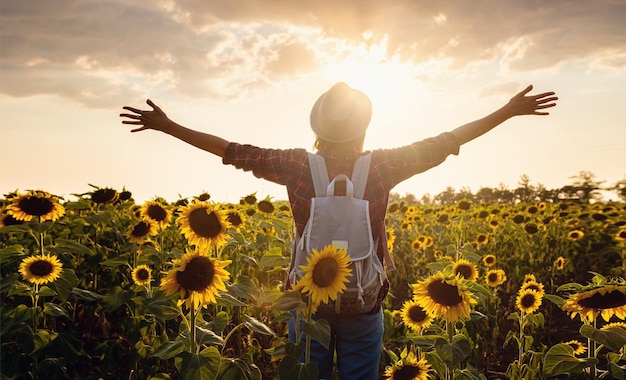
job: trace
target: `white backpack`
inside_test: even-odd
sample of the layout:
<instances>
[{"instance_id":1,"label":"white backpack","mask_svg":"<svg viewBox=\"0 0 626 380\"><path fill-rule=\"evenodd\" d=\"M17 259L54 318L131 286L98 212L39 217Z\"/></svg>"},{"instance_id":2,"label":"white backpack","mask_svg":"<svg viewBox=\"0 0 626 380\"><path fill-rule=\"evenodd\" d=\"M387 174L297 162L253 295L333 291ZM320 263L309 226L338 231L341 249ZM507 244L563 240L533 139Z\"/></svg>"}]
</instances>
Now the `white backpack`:
<instances>
[{"instance_id":1,"label":"white backpack","mask_svg":"<svg viewBox=\"0 0 626 380\"><path fill-rule=\"evenodd\" d=\"M318 310L331 310L338 314L357 314L369 312L377 301L378 295L385 278L384 268L376 252L376 245L373 240L369 210L369 201L363 199L366 184L370 166L371 154L363 156L356 160L351 179L342 173L330 181L323 156L309 153L309 162L316 195L311 201L310 215L302 236L297 236L289 276L293 284L304 275L300 266L307 264L307 258L313 250L321 251L326 245L337 244L338 248L346 248L351 261L349 266L352 270L352 276L348 277L347 289L334 301L319 306ZM334 196L335 184L339 181L346 181L346 196Z\"/></svg>"}]
</instances>

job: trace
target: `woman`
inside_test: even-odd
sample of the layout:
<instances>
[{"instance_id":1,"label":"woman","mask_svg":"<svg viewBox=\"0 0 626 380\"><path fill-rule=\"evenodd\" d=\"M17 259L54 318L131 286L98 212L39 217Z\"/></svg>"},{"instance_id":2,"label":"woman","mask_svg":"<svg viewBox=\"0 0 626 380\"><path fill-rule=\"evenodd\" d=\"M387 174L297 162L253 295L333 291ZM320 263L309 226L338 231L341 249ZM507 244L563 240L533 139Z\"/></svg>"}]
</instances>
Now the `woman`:
<instances>
[{"instance_id":1,"label":"woman","mask_svg":"<svg viewBox=\"0 0 626 380\"><path fill-rule=\"evenodd\" d=\"M372 151L371 162L364 198L369 201L373 239L377 242L377 253L381 261L387 254L386 232L384 221L390 192L397 184L410 177L440 164L451 154L458 155L460 146L482 135L512 117L520 115L549 115L544 110L555 106L557 98L553 91L529 96L532 86L528 86L495 112L432 138L394 149L380 149ZM253 173L257 177L286 186L297 232L300 236L308 219L311 200L315 196L306 149L268 149L231 142L217 136L189 129L170 120L162 110L151 101L146 100L152 110L143 110L126 106L122 108L132 113L121 113L122 123L138 126L130 132L154 129L171 135L192 145L221 157L222 162ZM371 119L372 105L367 96L343 83L337 83L318 98L312 109L310 117L311 127L317 137L315 144L318 153L324 157L330 179L341 173L350 176L355 161L361 155L365 133ZM337 367L342 379L377 379L383 332L381 303L388 290L387 282L380 291L378 303L367 313L355 315L319 313L314 317L327 319L331 326L331 342L329 350L313 342L311 349L311 361L319 367L319 378L327 378L332 374L334 352L337 357Z\"/></svg>"}]
</instances>

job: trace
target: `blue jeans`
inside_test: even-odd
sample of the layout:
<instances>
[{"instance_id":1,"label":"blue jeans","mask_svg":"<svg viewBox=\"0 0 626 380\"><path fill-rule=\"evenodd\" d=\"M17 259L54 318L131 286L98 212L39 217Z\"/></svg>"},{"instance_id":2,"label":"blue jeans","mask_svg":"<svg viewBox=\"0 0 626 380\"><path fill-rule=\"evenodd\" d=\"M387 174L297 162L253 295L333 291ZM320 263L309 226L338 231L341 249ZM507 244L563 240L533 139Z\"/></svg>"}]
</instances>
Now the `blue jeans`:
<instances>
[{"instance_id":1,"label":"blue jeans","mask_svg":"<svg viewBox=\"0 0 626 380\"><path fill-rule=\"evenodd\" d=\"M333 361L335 350L337 357L337 367L342 380L377 380L382 349L383 323L382 310L375 314L346 315L336 314L315 314L314 319L325 319L329 322L331 329L331 341L328 350L316 341L311 340L311 363L316 364L319 370L319 379L328 379L333 371ZM295 344L295 318L289 322L289 340ZM302 345L306 339L302 337Z\"/></svg>"}]
</instances>

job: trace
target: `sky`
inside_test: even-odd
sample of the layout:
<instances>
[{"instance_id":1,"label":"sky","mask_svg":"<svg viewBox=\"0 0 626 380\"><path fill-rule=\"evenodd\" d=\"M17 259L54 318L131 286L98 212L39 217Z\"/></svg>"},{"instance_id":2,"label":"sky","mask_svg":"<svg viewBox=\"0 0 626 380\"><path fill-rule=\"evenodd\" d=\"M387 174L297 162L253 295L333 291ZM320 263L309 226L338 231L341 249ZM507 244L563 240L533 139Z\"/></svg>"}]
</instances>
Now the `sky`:
<instances>
[{"instance_id":1,"label":"sky","mask_svg":"<svg viewBox=\"0 0 626 380\"><path fill-rule=\"evenodd\" d=\"M533 93L555 91L560 100L549 116L521 116L509 120L485 135L462 146L459 156L450 156L443 164L406 180L393 189L397 194L435 195L449 187L476 191L483 187L516 189L523 174L549 190L571 184L581 171L590 172L607 187L626 178L626 2L621 0L490 1L360 0L340 1L168 0L153 2L141 0L3 0L0 4L0 147L5 161L0 176L0 194L40 189L67 199L95 190L93 186L130 190L138 203L160 197L172 202L207 192L216 202L236 202L250 193L280 201L287 198L284 188L221 163L221 159L154 130L132 133L119 116L124 105L147 109L145 102L149 97L177 123L236 142L271 148L312 148L314 137L309 125L309 112L316 98L337 82L345 82L371 96L374 112L365 142L365 149L398 147L445 132L495 111L526 86L534 85Z\"/></svg>"}]
</instances>

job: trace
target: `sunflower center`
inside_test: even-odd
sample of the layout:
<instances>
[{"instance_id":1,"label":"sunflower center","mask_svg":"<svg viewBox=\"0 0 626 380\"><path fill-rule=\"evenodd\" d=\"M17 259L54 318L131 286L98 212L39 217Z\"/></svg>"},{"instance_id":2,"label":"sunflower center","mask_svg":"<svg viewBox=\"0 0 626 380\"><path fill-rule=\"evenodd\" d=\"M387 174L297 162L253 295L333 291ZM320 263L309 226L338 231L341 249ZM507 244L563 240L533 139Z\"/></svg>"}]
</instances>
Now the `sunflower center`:
<instances>
[{"instance_id":1,"label":"sunflower center","mask_svg":"<svg viewBox=\"0 0 626 380\"><path fill-rule=\"evenodd\" d=\"M51 200L47 198L33 197L29 197L19 200L19 206L20 210L27 214L34 216L40 216L45 215L51 212L54 208L53 204Z\"/></svg>"},{"instance_id":2,"label":"sunflower center","mask_svg":"<svg viewBox=\"0 0 626 380\"><path fill-rule=\"evenodd\" d=\"M414 322L420 322L424 321L427 317L427 315L422 307L415 305L410 308L408 314L409 318Z\"/></svg>"},{"instance_id":3,"label":"sunflower center","mask_svg":"<svg viewBox=\"0 0 626 380\"><path fill-rule=\"evenodd\" d=\"M31 264L29 270L32 274L36 276L43 277L48 275L52 272L53 268L52 264L49 262L45 260L37 260Z\"/></svg>"},{"instance_id":4,"label":"sunflower center","mask_svg":"<svg viewBox=\"0 0 626 380\"><path fill-rule=\"evenodd\" d=\"M334 258L330 257L325 257L318 261L313 271L313 281L318 287L324 288L330 286L335 280L339 271L339 266L337 262Z\"/></svg>"},{"instance_id":5,"label":"sunflower center","mask_svg":"<svg viewBox=\"0 0 626 380\"><path fill-rule=\"evenodd\" d=\"M232 212L227 215L227 219L229 223L236 227L242 224L243 220L242 222L241 216L238 213Z\"/></svg>"},{"instance_id":6,"label":"sunflower center","mask_svg":"<svg viewBox=\"0 0 626 380\"><path fill-rule=\"evenodd\" d=\"M150 276L149 271L144 268L140 268L136 273L136 277L140 280L142 281L146 281L148 280Z\"/></svg>"},{"instance_id":7,"label":"sunflower center","mask_svg":"<svg viewBox=\"0 0 626 380\"><path fill-rule=\"evenodd\" d=\"M213 211L209 213L206 208L198 208L191 211L188 219L190 228L198 235L205 238L213 238L219 235L222 228L220 221Z\"/></svg>"},{"instance_id":8,"label":"sunflower center","mask_svg":"<svg viewBox=\"0 0 626 380\"><path fill-rule=\"evenodd\" d=\"M118 195L116 190L112 189L99 189L94 192L93 192L91 197L94 202L99 203L107 203L112 202L116 199Z\"/></svg>"},{"instance_id":9,"label":"sunflower center","mask_svg":"<svg viewBox=\"0 0 626 380\"><path fill-rule=\"evenodd\" d=\"M598 292L593 294L591 297L579 300L578 303L581 306L591 309L608 309L622 306L626 305L626 294L625 294L618 290L613 290L603 295Z\"/></svg>"},{"instance_id":10,"label":"sunflower center","mask_svg":"<svg viewBox=\"0 0 626 380\"><path fill-rule=\"evenodd\" d=\"M457 286L451 285L444 281L434 281L429 284L427 288L430 298L437 303L446 306L453 306L457 305L461 303L463 299L459 294L459 290Z\"/></svg>"},{"instance_id":11,"label":"sunflower center","mask_svg":"<svg viewBox=\"0 0 626 380\"><path fill-rule=\"evenodd\" d=\"M260 210L265 213L273 213L274 211L274 206L268 201L260 201L257 206L259 209Z\"/></svg>"},{"instance_id":12,"label":"sunflower center","mask_svg":"<svg viewBox=\"0 0 626 380\"><path fill-rule=\"evenodd\" d=\"M536 300L536 298L534 294L527 294L523 296L520 301L521 306L526 309L529 308L535 304Z\"/></svg>"},{"instance_id":13,"label":"sunflower center","mask_svg":"<svg viewBox=\"0 0 626 380\"><path fill-rule=\"evenodd\" d=\"M487 278L489 282L494 283L498 281L498 274L494 273L490 273Z\"/></svg>"},{"instance_id":14,"label":"sunflower center","mask_svg":"<svg viewBox=\"0 0 626 380\"><path fill-rule=\"evenodd\" d=\"M176 274L176 281L180 286L189 291L196 291L200 292L206 290L213 281L213 278L215 274L215 269L212 260L207 257L199 256L191 259L187 264L184 271L178 271Z\"/></svg>"},{"instance_id":15,"label":"sunflower center","mask_svg":"<svg viewBox=\"0 0 626 380\"><path fill-rule=\"evenodd\" d=\"M418 366L408 364L410 365L405 365L400 368L394 372L393 379L404 380L410 380L418 378L421 374L421 368Z\"/></svg>"},{"instance_id":16,"label":"sunflower center","mask_svg":"<svg viewBox=\"0 0 626 380\"><path fill-rule=\"evenodd\" d=\"M134 226L132 231L132 235L136 237L142 237L148 234L150 230L150 228L149 224L143 221L141 221Z\"/></svg>"},{"instance_id":17,"label":"sunflower center","mask_svg":"<svg viewBox=\"0 0 626 380\"><path fill-rule=\"evenodd\" d=\"M472 269L467 265L459 265L456 269L456 274L461 274L462 277L466 279L468 279L472 277Z\"/></svg>"},{"instance_id":18,"label":"sunflower center","mask_svg":"<svg viewBox=\"0 0 626 380\"><path fill-rule=\"evenodd\" d=\"M147 215L152 219L158 222L166 220L167 214L166 210L162 207L158 205L150 205L147 209Z\"/></svg>"}]
</instances>

